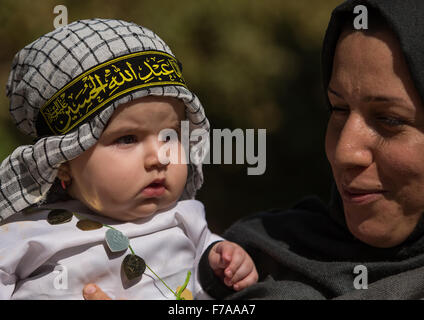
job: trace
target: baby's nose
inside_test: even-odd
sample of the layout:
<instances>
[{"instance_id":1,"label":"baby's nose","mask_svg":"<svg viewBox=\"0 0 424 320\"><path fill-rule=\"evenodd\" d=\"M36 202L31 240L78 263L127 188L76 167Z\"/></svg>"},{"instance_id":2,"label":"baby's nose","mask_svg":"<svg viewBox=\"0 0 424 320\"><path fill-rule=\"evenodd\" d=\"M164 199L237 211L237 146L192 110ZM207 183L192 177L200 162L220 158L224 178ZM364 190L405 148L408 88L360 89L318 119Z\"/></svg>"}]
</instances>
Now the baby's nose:
<instances>
[{"instance_id":1,"label":"baby's nose","mask_svg":"<svg viewBox=\"0 0 424 320\"><path fill-rule=\"evenodd\" d=\"M159 153L160 151L161 144L158 140L157 137L151 137L144 142L144 148L145 152L144 163L146 169L156 168L160 168L165 166L168 164L162 161L161 161Z\"/></svg>"}]
</instances>

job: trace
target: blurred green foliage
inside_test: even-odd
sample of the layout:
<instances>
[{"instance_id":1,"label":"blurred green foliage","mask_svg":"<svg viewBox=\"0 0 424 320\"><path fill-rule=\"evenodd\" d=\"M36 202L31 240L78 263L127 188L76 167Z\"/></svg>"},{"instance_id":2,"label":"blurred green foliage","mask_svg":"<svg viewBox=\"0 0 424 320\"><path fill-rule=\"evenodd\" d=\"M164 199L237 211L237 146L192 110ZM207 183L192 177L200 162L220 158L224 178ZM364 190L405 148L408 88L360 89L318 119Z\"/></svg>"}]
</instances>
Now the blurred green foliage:
<instances>
[{"instance_id":1,"label":"blurred green foliage","mask_svg":"<svg viewBox=\"0 0 424 320\"><path fill-rule=\"evenodd\" d=\"M205 183L197 198L205 204L210 227L216 232L221 232L237 219L253 212L274 207L288 207L305 195L316 194L328 201L331 175L324 153L324 139L327 116L321 84L320 63L321 44L332 9L342 1L338 0L313 1L309 0L217 0L213 1L195 0L143 0L102 1L98 0L42 0L2 0L0 8L0 82L5 86L13 57L17 51L43 34L53 30L53 7L63 3L68 9L69 23L76 20L96 17L121 19L137 23L153 30L168 44L184 66L184 76L190 87L201 99L213 128L267 128L267 170L263 176L247 176L247 165L204 165ZM17 145L26 144L31 141L20 134L12 124L8 112L8 101L3 91L0 97L0 160L5 158Z\"/></svg>"}]
</instances>

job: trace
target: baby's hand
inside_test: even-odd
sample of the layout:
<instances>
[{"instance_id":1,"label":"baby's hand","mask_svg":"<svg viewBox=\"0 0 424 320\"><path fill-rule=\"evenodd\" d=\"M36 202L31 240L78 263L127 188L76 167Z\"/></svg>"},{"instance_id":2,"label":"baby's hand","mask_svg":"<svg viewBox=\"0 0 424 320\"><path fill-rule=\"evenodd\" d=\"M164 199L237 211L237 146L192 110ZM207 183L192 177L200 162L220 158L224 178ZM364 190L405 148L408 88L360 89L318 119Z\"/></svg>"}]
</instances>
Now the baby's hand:
<instances>
[{"instance_id":1,"label":"baby's hand","mask_svg":"<svg viewBox=\"0 0 424 320\"><path fill-rule=\"evenodd\" d=\"M223 241L214 245L210 251L208 257L210 266L216 275L222 279L226 285L237 291L241 290L257 282L258 278L258 274L254 263L245 250L235 243L228 241Z\"/></svg>"}]
</instances>

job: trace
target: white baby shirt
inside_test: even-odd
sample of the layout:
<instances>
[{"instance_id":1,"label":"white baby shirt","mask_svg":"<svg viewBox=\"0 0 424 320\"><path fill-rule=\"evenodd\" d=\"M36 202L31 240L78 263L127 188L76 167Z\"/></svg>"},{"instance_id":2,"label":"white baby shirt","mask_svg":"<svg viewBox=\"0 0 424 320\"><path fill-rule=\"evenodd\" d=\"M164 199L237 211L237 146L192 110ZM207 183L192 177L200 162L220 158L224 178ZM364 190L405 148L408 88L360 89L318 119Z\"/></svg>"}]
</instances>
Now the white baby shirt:
<instances>
[{"instance_id":1,"label":"white baby shirt","mask_svg":"<svg viewBox=\"0 0 424 320\"><path fill-rule=\"evenodd\" d=\"M176 299L171 291L147 268L141 279L127 280L121 267L122 261L130 251L112 253L107 246L105 240L106 227L94 230L84 231L77 228L76 224L79 220L75 215L70 222L57 225L48 224L47 216L51 209L64 209L77 213L79 218L86 218L106 224L120 231L128 237L135 254L143 258L148 266L174 291L185 282L188 269L192 274L188 286L195 299L206 299L210 297L203 291L198 280L197 265L204 250L212 243L223 239L208 230L203 203L196 200L180 201L171 209L157 213L151 217L128 222L120 222L95 214L77 200L47 205L48 209L44 209L31 213L18 213L6 220L0 227L0 299L83 299L82 290L87 283L95 283L113 299Z\"/></svg>"}]
</instances>

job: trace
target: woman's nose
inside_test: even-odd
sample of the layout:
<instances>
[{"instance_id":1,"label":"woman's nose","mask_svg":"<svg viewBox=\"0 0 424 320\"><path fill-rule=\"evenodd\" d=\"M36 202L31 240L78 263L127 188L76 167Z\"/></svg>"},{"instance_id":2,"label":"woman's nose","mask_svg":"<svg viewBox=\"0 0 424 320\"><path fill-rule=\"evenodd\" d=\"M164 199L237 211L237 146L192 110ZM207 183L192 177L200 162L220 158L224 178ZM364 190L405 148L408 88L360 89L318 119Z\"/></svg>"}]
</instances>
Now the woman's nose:
<instances>
[{"instance_id":1,"label":"woman's nose","mask_svg":"<svg viewBox=\"0 0 424 320\"><path fill-rule=\"evenodd\" d=\"M345 123L340 133L339 138L336 144L335 157L335 164L346 168L357 167L367 167L372 164L373 160L372 147L375 134L365 121L360 114L351 113Z\"/></svg>"}]
</instances>

